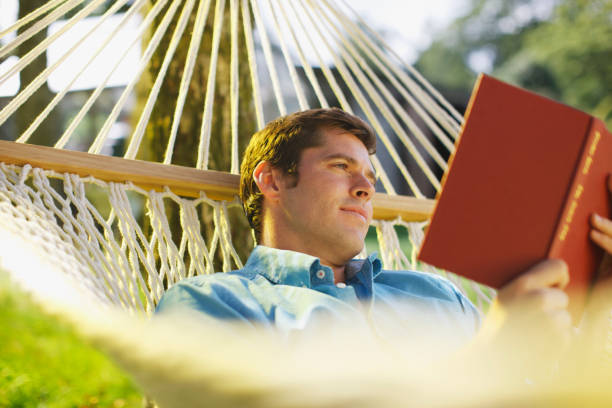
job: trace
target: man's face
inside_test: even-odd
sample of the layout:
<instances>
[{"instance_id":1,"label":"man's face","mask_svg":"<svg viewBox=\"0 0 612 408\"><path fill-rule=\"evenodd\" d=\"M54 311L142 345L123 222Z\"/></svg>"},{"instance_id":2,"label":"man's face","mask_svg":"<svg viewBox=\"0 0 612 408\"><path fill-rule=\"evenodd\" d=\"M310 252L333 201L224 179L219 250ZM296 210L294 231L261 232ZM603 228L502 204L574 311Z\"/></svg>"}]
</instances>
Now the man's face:
<instances>
[{"instance_id":1,"label":"man's face","mask_svg":"<svg viewBox=\"0 0 612 408\"><path fill-rule=\"evenodd\" d=\"M327 265L343 265L361 251L372 216L372 206L371 199L374 193L375 176L366 147L356 136L339 129L321 130L322 138L320 146L308 148L303 151L298 166L298 184L293 186L294 181L288 178L281 189L279 200L280 218L289 248L318 257Z\"/></svg>"}]
</instances>

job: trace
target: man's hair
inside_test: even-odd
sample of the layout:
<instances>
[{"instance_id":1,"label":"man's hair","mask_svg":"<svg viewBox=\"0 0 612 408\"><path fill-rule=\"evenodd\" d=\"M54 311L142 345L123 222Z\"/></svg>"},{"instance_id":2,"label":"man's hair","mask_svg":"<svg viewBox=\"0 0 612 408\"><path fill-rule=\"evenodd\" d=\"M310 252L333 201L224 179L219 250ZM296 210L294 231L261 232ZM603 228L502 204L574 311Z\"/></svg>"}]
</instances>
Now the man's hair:
<instances>
[{"instance_id":1,"label":"man's hair","mask_svg":"<svg viewBox=\"0 0 612 408\"><path fill-rule=\"evenodd\" d=\"M322 142L322 131L326 129L338 129L354 135L363 143L369 154L374 154L376 150L376 137L371 127L361 119L338 108L323 108L297 112L277 119L268 123L264 128L253 135L245 151L241 165L240 188L240 197L249 223L254 230L257 240L261 240L261 214L263 202L263 196L253 178L254 169L261 161L268 161L273 167L281 170L284 174L293 176L295 185L298 181L297 169L302 151L307 148L320 146Z\"/></svg>"}]
</instances>

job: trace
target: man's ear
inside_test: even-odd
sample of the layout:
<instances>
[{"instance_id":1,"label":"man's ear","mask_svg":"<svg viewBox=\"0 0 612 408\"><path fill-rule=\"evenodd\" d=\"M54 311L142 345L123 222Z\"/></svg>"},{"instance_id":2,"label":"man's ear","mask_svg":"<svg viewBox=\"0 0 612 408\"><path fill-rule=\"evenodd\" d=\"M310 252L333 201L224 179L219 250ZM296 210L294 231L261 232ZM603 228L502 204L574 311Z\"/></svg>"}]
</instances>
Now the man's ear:
<instances>
[{"instance_id":1,"label":"man's ear","mask_svg":"<svg viewBox=\"0 0 612 408\"><path fill-rule=\"evenodd\" d=\"M280 177L281 172L273 167L268 161L261 161L255 168L253 172L253 178L259 189L266 199L273 200L278 197L282 181Z\"/></svg>"}]
</instances>

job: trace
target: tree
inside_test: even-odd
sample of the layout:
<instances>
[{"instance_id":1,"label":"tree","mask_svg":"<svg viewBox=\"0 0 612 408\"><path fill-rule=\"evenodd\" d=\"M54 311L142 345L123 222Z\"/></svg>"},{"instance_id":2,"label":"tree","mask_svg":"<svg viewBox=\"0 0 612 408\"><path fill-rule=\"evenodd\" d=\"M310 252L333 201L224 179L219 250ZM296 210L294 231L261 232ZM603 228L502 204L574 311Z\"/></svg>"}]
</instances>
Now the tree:
<instances>
[{"instance_id":1,"label":"tree","mask_svg":"<svg viewBox=\"0 0 612 408\"><path fill-rule=\"evenodd\" d=\"M212 43L214 8L211 8L206 25L189 87L189 92L180 122L172 163L192 167L196 165L198 147L210 60ZM197 6L193 11L183 37L171 62L145 133L144 148L139 152L140 158L157 161L163 161L179 91L182 76L189 47L189 42L194 28ZM231 149L230 136L230 46L229 1L224 12L224 26L221 38L217 68L211 142L210 147L209 169L229 172L230 168ZM253 108L248 64L239 64L240 99L239 116L239 151L242 152L255 129L255 117ZM139 85L139 105L143 105L161 66L180 14L180 9L166 32ZM247 221L240 210L229 215L232 228L232 241L243 261L252 248L252 240ZM210 242L214 230L213 213L206 207L202 213L205 239ZM176 241L180 238L180 226L179 215L176 209L167 208ZM246 47L239 47L239 61L247 61ZM156 28L164 15L163 11L152 26ZM244 33L240 27L239 38L244 38ZM141 109L136 109L137 115Z\"/></svg>"},{"instance_id":2,"label":"tree","mask_svg":"<svg viewBox=\"0 0 612 408\"><path fill-rule=\"evenodd\" d=\"M461 88L466 90L466 98L478 71L482 70L502 79L538 92L593 114L607 121L608 127L612 126L612 41L612 0L472 0L470 12L456 20L447 30L440 33L437 40L420 57L416 66L441 89L452 89Z\"/></svg>"},{"instance_id":3,"label":"tree","mask_svg":"<svg viewBox=\"0 0 612 408\"><path fill-rule=\"evenodd\" d=\"M28 103L21 106L15 113L15 132L13 140L23 133L49 102L53 98L54 94L49 88L46 81L28 100ZM47 145L56 141L51 137L60 134L60 124L59 115L55 112L51 112L47 118L38 128L30 140L31 143ZM47 66L47 60L46 53L43 52L20 72L20 85L19 92L26 88ZM23 43L16 49L16 53L19 57L23 57L33 48L46 38L46 30L42 30L27 41ZM44 4L45 0L20 0L19 7L18 18L22 18ZM18 31L18 35L29 28L29 26L23 26Z\"/></svg>"}]
</instances>

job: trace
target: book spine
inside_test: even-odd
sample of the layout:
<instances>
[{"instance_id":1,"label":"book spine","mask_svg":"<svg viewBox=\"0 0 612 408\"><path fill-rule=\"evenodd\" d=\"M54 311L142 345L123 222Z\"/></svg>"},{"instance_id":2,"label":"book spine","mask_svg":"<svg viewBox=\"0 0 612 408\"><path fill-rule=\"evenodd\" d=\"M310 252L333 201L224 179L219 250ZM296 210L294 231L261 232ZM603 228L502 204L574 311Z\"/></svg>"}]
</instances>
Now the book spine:
<instances>
[{"instance_id":1,"label":"book spine","mask_svg":"<svg viewBox=\"0 0 612 408\"><path fill-rule=\"evenodd\" d=\"M583 204L585 193L585 188L586 182L591 173L591 169L602 135L601 131L594 127L594 120L592 119L587 131L589 134L583 146L583 149L574 176L571 186L566 197L565 204L556 228L548 253L548 258L557 258L566 260L566 249L569 235L575 227L576 211Z\"/></svg>"}]
</instances>

